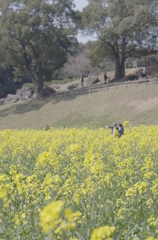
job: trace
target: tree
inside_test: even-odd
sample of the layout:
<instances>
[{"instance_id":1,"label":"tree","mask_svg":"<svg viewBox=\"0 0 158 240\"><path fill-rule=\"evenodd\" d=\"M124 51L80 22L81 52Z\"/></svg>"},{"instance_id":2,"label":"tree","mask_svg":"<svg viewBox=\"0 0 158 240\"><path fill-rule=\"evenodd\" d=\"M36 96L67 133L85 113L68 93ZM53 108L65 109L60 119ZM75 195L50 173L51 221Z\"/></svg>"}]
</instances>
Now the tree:
<instances>
[{"instance_id":1,"label":"tree","mask_svg":"<svg viewBox=\"0 0 158 240\"><path fill-rule=\"evenodd\" d=\"M15 93L17 89L17 88L21 87L21 83L19 82L14 82L13 80L14 76L12 70L13 69L6 69L8 70L1 69L0 72L0 98L4 98L8 95L6 94L15 94Z\"/></svg>"},{"instance_id":2,"label":"tree","mask_svg":"<svg viewBox=\"0 0 158 240\"><path fill-rule=\"evenodd\" d=\"M91 68L89 58L89 50L87 49L85 49L78 54L74 56L70 56L68 57L68 61L64 64L64 68L63 70L66 75L66 76L81 77L81 75L88 76L88 75L91 71Z\"/></svg>"},{"instance_id":3,"label":"tree","mask_svg":"<svg viewBox=\"0 0 158 240\"><path fill-rule=\"evenodd\" d=\"M0 44L1 52L1 58L2 66L5 67L14 68L16 75L20 77L26 73L35 85L36 98L39 99L43 97L43 82L45 79L50 80L52 72L61 67L66 60L66 56L68 48L75 39L74 35L76 34L75 29L75 13L73 10L74 6L72 0L13 0L9 0L5 1L1 0L0 5L1 17L0 15L1 33L1 40Z\"/></svg>"},{"instance_id":4,"label":"tree","mask_svg":"<svg viewBox=\"0 0 158 240\"><path fill-rule=\"evenodd\" d=\"M15 79L15 78L14 74L13 69L2 69L1 67L0 72L0 98L4 98L9 94L15 94L17 89L21 88L24 83L29 83L32 81L25 75L23 76L21 80L22 81L17 81L19 80L18 78L16 82Z\"/></svg>"},{"instance_id":5,"label":"tree","mask_svg":"<svg viewBox=\"0 0 158 240\"><path fill-rule=\"evenodd\" d=\"M133 1L125 0L89 0L89 3L87 7L83 9L82 15L82 19L81 28L83 32L89 35L93 35L99 40L91 46L92 60L94 62L96 61L95 57L105 58L106 56L113 55L115 59L115 78L119 79L125 76L125 60L130 56L137 56L140 54L144 54L155 46L157 39L157 34L155 30L157 27L156 22L157 12L158 14L157 8L156 1L152 0L131 0Z\"/></svg>"}]
</instances>

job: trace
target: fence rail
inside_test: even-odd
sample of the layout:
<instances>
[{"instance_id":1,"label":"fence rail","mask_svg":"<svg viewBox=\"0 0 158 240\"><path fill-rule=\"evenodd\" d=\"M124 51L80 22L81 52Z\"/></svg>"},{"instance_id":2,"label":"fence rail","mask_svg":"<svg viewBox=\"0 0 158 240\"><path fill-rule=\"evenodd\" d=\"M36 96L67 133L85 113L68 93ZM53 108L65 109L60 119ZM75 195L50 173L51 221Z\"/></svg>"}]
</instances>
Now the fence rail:
<instances>
[{"instance_id":1,"label":"fence rail","mask_svg":"<svg viewBox=\"0 0 158 240\"><path fill-rule=\"evenodd\" d=\"M88 94L105 90L108 91L110 87L111 88L114 88L115 86L116 90L119 86L124 85L125 85L125 88L127 88L135 85L137 88L137 85L145 85L145 86L153 84L158 84L158 76L157 78L143 79L129 81L119 82L103 84L98 84L94 86L85 87L76 89L70 91L56 92L56 98L61 97L63 98L68 97L72 97L77 95Z\"/></svg>"}]
</instances>

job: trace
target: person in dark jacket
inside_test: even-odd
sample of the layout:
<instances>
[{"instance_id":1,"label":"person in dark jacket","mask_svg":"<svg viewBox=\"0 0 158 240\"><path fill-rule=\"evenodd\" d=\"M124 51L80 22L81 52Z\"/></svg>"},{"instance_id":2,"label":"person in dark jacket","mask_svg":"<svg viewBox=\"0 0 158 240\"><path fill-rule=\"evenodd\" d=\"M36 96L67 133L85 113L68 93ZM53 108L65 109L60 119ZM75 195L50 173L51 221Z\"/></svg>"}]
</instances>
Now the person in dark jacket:
<instances>
[{"instance_id":1,"label":"person in dark jacket","mask_svg":"<svg viewBox=\"0 0 158 240\"><path fill-rule=\"evenodd\" d=\"M81 79L81 85L83 88L83 85L84 79L82 74Z\"/></svg>"},{"instance_id":2,"label":"person in dark jacket","mask_svg":"<svg viewBox=\"0 0 158 240\"><path fill-rule=\"evenodd\" d=\"M47 125L45 129L45 131L51 130L49 129L51 128Z\"/></svg>"},{"instance_id":3,"label":"person in dark jacket","mask_svg":"<svg viewBox=\"0 0 158 240\"><path fill-rule=\"evenodd\" d=\"M124 128L122 124L119 124L119 136L120 138L123 134L124 136Z\"/></svg>"},{"instance_id":4,"label":"person in dark jacket","mask_svg":"<svg viewBox=\"0 0 158 240\"><path fill-rule=\"evenodd\" d=\"M143 76L143 70L141 69L139 73L139 78L142 78Z\"/></svg>"},{"instance_id":5,"label":"person in dark jacket","mask_svg":"<svg viewBox=\"0 0 158 240\"><path fill-rule=\"evenodd\" d=\"M105 83L106 85L107 76L105 71L104 78Z\"/></svg>"}]
</instances>

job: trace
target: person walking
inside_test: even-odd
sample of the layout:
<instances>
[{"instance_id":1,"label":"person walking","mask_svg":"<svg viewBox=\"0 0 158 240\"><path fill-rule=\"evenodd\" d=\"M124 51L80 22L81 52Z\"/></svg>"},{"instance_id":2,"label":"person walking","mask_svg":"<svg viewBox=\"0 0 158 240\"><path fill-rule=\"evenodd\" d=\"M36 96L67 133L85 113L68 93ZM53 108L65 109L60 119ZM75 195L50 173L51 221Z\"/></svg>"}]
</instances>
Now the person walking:
<instances>
[{"instance_id":1,"label":"person walking","mask_svg":"<svg viewBox=\"0 0 158 240\"><path fill-rule=\"evenodd\" d=\"M107 76L105 71L104 77L104 81L106 85Z\"/></svg>"},{"instance_id":2,"label":"person walking","mask_svg":"<svg viewBox=\"0 0 158 240\"><path fill-rule=\"evenodd\" d=\"M120 122L119 127L119 136L120 138L123 134L124 136L124 128L122 124Z\"/></svg>"},{"instance_id":3,"label":"person walking","mask_svg":"<svg viewBox=\"0 0 158 240\"><path fill-rule=\"evenodd\" d=\"M82 74L81 79L81 85L83 89L83 85L84 79Z\"/></svg>"}]
</instances>

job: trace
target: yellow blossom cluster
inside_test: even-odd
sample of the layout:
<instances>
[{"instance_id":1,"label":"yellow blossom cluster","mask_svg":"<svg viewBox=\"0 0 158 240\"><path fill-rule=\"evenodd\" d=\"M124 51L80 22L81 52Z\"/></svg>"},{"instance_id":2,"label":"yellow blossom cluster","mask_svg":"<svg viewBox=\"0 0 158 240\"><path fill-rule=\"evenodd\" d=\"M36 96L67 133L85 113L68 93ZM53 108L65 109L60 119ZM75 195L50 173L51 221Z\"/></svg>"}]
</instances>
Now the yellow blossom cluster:
<instances>
[{"instance_id":1,"label":"yellow blossom cluster","mask_svg":"<svg viewBox=\"0 0 158 240\"><path fill-rule=\"evenodd\" d=\"M105 227L101 227L97 229L94 229L91 237L91 240L100 240L105 239L110 240L112 239L111 236L114 231L115 231L115 227L103 226Z\"/></svg>"},{"instance_id":2,"label":"yellow blossom cluster","mask_svg":"<svg viewBox=\"0 0 158 240\"><path fill-rule=\"evenodd\" d=\"M105 129L91 130L87 128L81 129L64 129L62 130L53 128L48 131L38 130L5 130L0 132L0 239L33 239L74 240L81 239L98 240L109 239L154 240L158 239L158 130L158 126L145 126L133 127L127 122L125 122L125 135L120 138L114 138L109 129Z\"/></svg>"}]
</instances>

